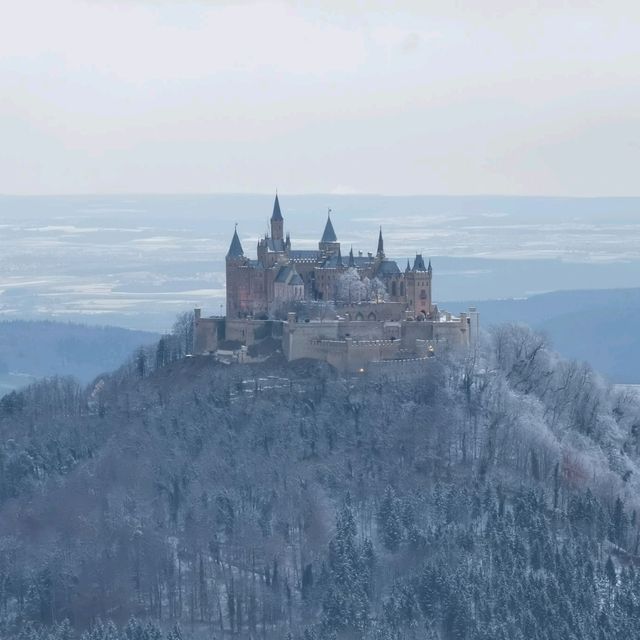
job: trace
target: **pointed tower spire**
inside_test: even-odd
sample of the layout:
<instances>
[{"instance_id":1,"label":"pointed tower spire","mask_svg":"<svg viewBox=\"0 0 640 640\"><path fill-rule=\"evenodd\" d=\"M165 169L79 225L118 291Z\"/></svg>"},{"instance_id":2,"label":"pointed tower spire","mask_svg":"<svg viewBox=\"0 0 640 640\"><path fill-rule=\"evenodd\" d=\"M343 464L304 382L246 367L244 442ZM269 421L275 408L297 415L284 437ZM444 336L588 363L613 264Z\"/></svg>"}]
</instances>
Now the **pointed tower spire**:
<instances>
[{"instance_id":1,"label":"pointed tower spire","mask_svg":"<svg viewBox=\"0 0 640 640\"><path fill-rule=\"evenodd\" d=\"M343 268L344 266L342 259L340 247L338 247L337 261L336 266L339 268Z\"/></svg>"},{"instance_id":2,"label":"pointed tower spire","mask_svg":"<svg viewBox=\"0 0 640 640\"><path fill-rule=\"evenodd\" d=\"M281 211L277 192L276 192L273 209L273 211L270 222L271 230L271 236L274 241L284 241L284 223Z\"/></svg>"},{"instance_id":3,"label":"pointed tower spire","mask_svg":"<svg viewBox=\"0 0 640 640\"><path fill-rule=\"evenodd\" d=\"M427 271L422 254L418 253L414 261L413 270L414 271L424 272Z\"/></svg>"},{"instance_id":4,"label":"pointed tower spire","mask_svg":"<svg viewBox=\"0 0 640 640\"><path fill-rule=\"evenodd\" d=\"M405 271L407 273L411 271L410 261L411 260L407 259L407 265Z\"/></svg>"},{"instance_id":5,"label":"pointed tower spire","mask_svg":"<svg viewBox=\"0 0 640 640\"><path fill-rule=\"evenodd\" d=\"M277 191L276 192L275 199L273 208L273 212L271 217L271 221L277 220L282 222L283 218L281 212L278 196Z\"/></svg>"},{"instance_id":6,"label":"pointed tower spire","mask_svg":"<svg viewBox=\"0 0 640 640\"><path fill-rule=\"evenodd\" d=\"M243 257L244 255L243 249L237 232L237 224L236 224L232 240L228 251L227 258L234 258Z\"/></svg>"},{"instance_id":7,"label":"pointed tower spire","mask_svg":"<svg viewBox=\"0 0 640 640\"><path fill-rule=\"evenodd\" d=\"M378 242L377 251L377 256L380 257L384 257L384 243L382 233L382 227L380 226Z\"/></svg>"},{"instance_id":8,"label":"pointed tower spire","mask_svg":"<svg viewBox=\"0 0 640 640\"><path fill-rule=\"evenodd\" d=\"M332 224L330 216L331 210L329 207L327 220L321 241L321 243L337 243L337 237Z\"/></svg>"},{"instance_id":9,"label":"pointed tower spire","mask_svg":"<svg viewBox=\"0 0 640 640\"><path fill-rule=\"evenodd\" d=\"M429 259L428 264L427 272L432 273L432 270L431 259Z\"/></svg>"},{"instance_id":10,"label":"pointed tower spire","mask_svg":"<svg viewBox=\"0 0 640 640\"><path fill-rule=\"evenodd\" d=\"M348 263L349 268L351 268L355 267L355 263L353 251L353 247L351 246L349 254L349 258Z\"/></svg>"}]
</instances>

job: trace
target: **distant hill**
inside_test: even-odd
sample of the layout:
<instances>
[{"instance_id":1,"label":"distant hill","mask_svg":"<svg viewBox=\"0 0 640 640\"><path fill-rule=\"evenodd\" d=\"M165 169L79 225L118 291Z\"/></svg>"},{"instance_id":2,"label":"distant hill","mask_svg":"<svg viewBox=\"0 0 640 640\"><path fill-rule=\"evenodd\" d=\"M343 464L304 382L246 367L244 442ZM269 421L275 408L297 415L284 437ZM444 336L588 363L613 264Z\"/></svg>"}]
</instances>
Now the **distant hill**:
<instances>
[{"instance_id":1,"label":"distant hill","mask_svg":"<svg viewBox=\"0 0 640 640\"><path fill-rule=\"evenodd\" d=\"M637 328L640 315L640 288L619 289L564 291L537 295L524 299L467 301L442 305L455 311L471 305L477 306L481 314L481 324L486 328L492 325L507 323L524 323L543 331L549 336L555 349L565 357L589 362L594 368L614 382L640 385L640 333Z\"/></svg>"},{"instance_id":2,"label":"distant hill","mask_svg":"<svg viewBox=\"0 0 640 640\"><path fill-rule=\"evenodd\" d=\"M137 331L108 326L94 326L46 321L0 321L0 395L22 387L38 378L69 374L85 384L101 373L118 367L139 346L155 342L160 337L153 332Z\"/></svg>"}]
</instances>

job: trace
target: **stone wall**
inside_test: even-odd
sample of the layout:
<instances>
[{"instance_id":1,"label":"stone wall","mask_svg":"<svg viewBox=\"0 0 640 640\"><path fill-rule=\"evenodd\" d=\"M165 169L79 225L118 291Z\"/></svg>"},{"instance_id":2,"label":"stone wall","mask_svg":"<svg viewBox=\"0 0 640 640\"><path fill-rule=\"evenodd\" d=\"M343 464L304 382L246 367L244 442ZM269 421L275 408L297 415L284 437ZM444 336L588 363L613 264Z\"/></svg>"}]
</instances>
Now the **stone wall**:
<instances>
[{"instance_id":1,"label":"stone wall","mask_svg":"<svg viewBox=\"0 0 640 640\"><path fill-rule=\"evenodd\" d=\"M295 314L291 313L283 327L283 352L289 361L305 358L325 360L341 371L354 372L364 369L372 362L399 359L413 360L428 357L436 350L439 343L459 347L470 346L472 337L477 337L478 315L474 311L470 316L463 312L458 318L448 315L439 320L387 322L336 320L324 321L297 322ZM473 321L475 332L470 330Z\"/></svg>"},{"instance_id":2,"label":"stone wall","mask_svg":"<svg viewBox=\"0 0 640 640\"><path fill-rule=\"evenodd\" d=\"M270 320L203 318L196 309L194 353L198 354L215 352L222 340L234 341L249 346L268 337L282 340L283 352L288 361L306 358L326 361L342 372L357 372L368 367L371 362L393 360L414 360L429 357L437 350L439 344L461 347L472 345L477 338L479 326L479 314L473 309L468 313L461 313L459 317L454 317L449 314L442 315L438 320L372 321L360 321L344 319L323 321L317 320L297 322L296 313L289 313L286 322Z\"/></svg>"},{"instance_id":3,"label":"stone wall","mask_svg":"<svg viewBox=\"0 0 640 640\"><path fill-rule=\"evenodd\" d=\"M406 306L405 302L383 302L379 303L371 302L364 302L360 303L336 303L336 311L339 316L346 319L355 320L392 321L400 321L404 319Z\"/></svg>"},{"instance_id":4,"label":"stone wall","mask_svg":"<svg viewBox=\"0 0 640 640\"><path fill-rule=\"evenodd\" d=\"M224 318L201 318L201 309L195 309L194 316L194 338L193 353L197 355L210 353L214 353L217 349L220 340L224 338Z\"/></svg>"}]
</instances>

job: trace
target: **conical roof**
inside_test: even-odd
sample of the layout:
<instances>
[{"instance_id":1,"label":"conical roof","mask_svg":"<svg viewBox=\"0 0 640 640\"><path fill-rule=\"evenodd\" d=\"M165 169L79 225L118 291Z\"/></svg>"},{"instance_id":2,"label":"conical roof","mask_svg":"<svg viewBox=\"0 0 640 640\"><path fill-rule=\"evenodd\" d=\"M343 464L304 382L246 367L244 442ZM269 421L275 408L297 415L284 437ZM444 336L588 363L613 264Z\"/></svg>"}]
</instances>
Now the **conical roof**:
<instances>
[{"instance_id":1,"label":"conical roof","mask_svg":"<svg viewBox=\"0 0 640 640\"><path fill-rule=\"evenodd\" d=\"M241 257L245 255L239 238L237 232L237 228L236 228L228 251L227 258Z\"/></svg>"},{"instance_id":2,"label":"conical roof","mask_svg":"<svg viewBox=\"0 0 640 640\"><path fill-rule=\"evenodd\" d=\"M333 243L337 242L337 237L335 232L331 221L330 214L328 214L327 222L325 226L324 232L321 241L323 243Z\"/></svg>"},{"instance_id":3,"label":"conical roof","mask_svg":"<svg viewBox=\"0 0 640 640\"><path fill-rule=\"evenodd\" d=\"M384 255L384 245L381 226L380 229L377 250L377 255L380 256Z\"/></svg>"},{"instance_id":4,"label":"conical roof","mask_svg":"<svg viewBox=\"0 0 640 640\"><path fill-rule=\"evenodd\" d=\"M413 267L413 271L427 271L427 269L425 265L423 257L421 254L417 254L414 263Z\"/></svg>"},{"instance_id":5,"label":"conical roof","mask_svg":"<svg viewBox=\"0 0 640 640\"><path fill-rule=\"evenodd\" d=\"M283 219L280 208L279 201L277 193L276 193L271 221L282 221Z\"/></svg>"}]
</instances>

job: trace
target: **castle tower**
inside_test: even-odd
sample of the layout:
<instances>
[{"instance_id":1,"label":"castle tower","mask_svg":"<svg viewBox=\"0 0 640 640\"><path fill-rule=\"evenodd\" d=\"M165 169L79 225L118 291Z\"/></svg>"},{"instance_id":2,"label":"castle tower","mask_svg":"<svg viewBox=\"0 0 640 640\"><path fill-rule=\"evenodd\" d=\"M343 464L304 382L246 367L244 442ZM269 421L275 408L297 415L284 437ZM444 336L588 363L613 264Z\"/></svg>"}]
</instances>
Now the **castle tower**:
<instances>
[{"instance_id":1,"label":"castle tower","mask_svg":"<svg viewBox=\"0 0 640 640\"><path fill-rule=\"evenodd\" d=\"M407 301L410 310L417 319L425 319L431 316L432 309L432 290L431 286L432 278L432 269L430 261L427 267L421 254L417 254L413 266L410 270L405 271L405 288ZM409 269L409 262L406 268Z\"/></svg>"},{"instance_id":2,"label":"castle tower","mask_svg":"<svg viewBox=\"0 0 640 640\"><path fill-rule=\"evenodd\" d=\"M278 195L276 193L272 215L270 220L271 230L271 236L274 241L284 240L284 231L283 227L284 223L279 203Z\"/></svg>"},{"instance_id":3,"label":"castle tower","mask_svg":"<svg viewBox=\"0 0 640 640\"><path fill-rule=\"evenodd\" d=\"M329 209L328 216L323 235L320 241L319 246L320 251L327 254L333 254L339 250L340 246L330 218L331 209Z\"/></svg>"},{"instance_id":4,"label":"castle tower","mask_svg":"<svg viewBox=\"0 0 640 640\"><path fill-rule=\"evenodd\" d=\"M227 317L237 317L245 305L249 294L249 284L246 273L244 252L237 231L237 225L225 260L226 266L226 295Z\"/></svg>"},{"instance_id":5,"label":"castle tower","mask_svg":"<svg viewBox=\"0 0 640 640\"><path fill-rule=\"evenodd\" d=\"M231 261L242 261L244 257L244 254L241 242L237 233L237 224L232 238L232 239L226 258L227 263Z\"/></svg>"}]
</instances>

